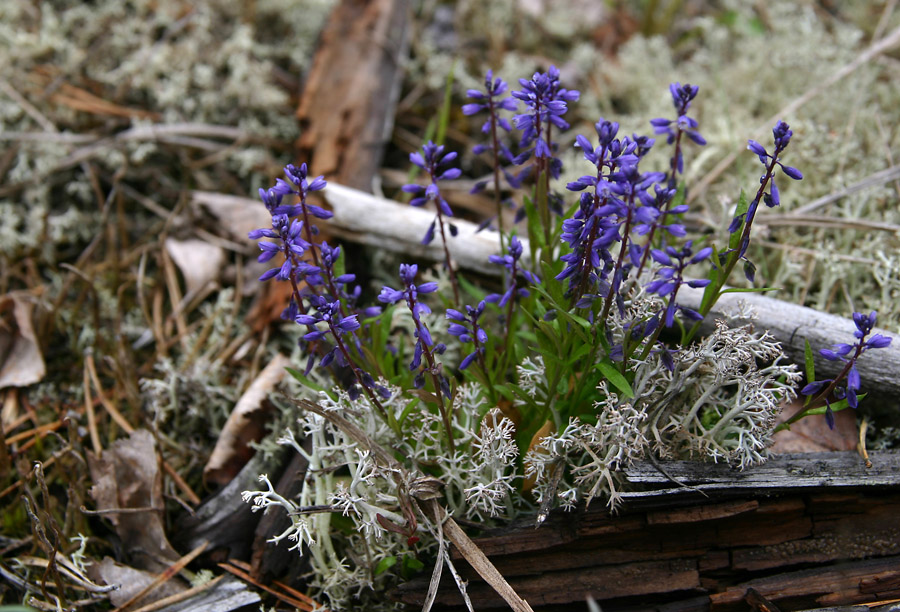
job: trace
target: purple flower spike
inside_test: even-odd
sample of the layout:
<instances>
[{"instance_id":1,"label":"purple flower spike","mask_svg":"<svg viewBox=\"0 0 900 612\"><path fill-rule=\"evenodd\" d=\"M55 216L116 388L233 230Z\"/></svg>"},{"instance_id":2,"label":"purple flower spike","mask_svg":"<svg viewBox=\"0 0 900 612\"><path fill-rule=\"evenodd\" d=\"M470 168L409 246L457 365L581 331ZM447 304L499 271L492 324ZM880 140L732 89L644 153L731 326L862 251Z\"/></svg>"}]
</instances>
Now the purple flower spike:
<instances>
[{"instance_id":1,"label":"purple flower spike","mask_svg":"<svg viewBox=\"0 0 900 612\"><path fill-rule=\"evenodd\" d=\"M858 405L858 393L861 387L861 377L855 364L861 355L870 349L886 348L891 344L892 338L879 334L874 334L867 340L877 321L877 313L873 311L867 315L859 312L853 313L853 321L856 328L853 333L857 341L853 344L840 343L832 345L831 349L820 349L819 354L829 361L840 361L845 363L843 370L835 379L811 381L801 390L801 394L809 396L817 396L817 401L826 401L826 419L830 427L834 428L834 419L830 403L835 400L846 399L848 406L855 409Z\"/></svg>"},{"instance_id":2,"label":"purple flower spike","mask_svg":"<svg viewBox=\"0 0 900 612\"><path fill-rule=\"evenodd\" d=\"M481 301L477 307L465 306L466 314L454 309L447 309L446 318L452 322L448 328L448 333L458 338L461 342L474 344L474 350L463 359L459 366L459 370L465 370L477 359L482 360L485 353L485 345L488 339L486 331L479 325L478 321L485 309L485 301Z\"/></svg>"}]
</instances>

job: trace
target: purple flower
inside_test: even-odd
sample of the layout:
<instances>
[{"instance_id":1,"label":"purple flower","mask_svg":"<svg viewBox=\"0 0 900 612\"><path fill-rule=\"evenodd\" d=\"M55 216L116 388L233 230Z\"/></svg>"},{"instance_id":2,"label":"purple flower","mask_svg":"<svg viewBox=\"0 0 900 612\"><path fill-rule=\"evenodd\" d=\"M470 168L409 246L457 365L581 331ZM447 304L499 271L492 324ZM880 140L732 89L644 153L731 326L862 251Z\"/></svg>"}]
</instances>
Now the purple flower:
<instances>
[{"instance_id":1,"label":"purple flower","mask_svg":"<svg viewBox=\"0 0 900 612\"><path fill-rule=\"evenodd\" d=\"M540 279L527 270L519 270L518 262L523 252L523 245L516 235L512 235L509 242L506 255L490 255L488 259L492 263L504 266L508 273L508 287L503 295L494 293L487 296L484 301L497 304L501 307L505 306L513 297L524 298L530 295L528 289L518 286L518 278L519 272L529 284L540 284Z\"/></svg>"},{"instance_id":2,"label":"purple flower","mask_svg":"<svg viewBox=\"0 0 900 612\"><path fill-rule=\"evenodd\" d=\"M579 308L589 307L591 301L602 294L609 294L611 286L607 277L615 266L610 250L614 244L628 238L622 234L633 230L632 224L645 225L655 222L658 211L643 204L653 199L646 196L646 190L664 175L657 173L641 174L638 170L638 163L654 143L653 139L638 136L616 139L619 124L601 119L594 125L599 144L596 148L582 135L576 136L576 146L582 149L584 158L596 167L596 174L583 176L567 185L569 191L583 191L590 188L591 193L582 193L579 208L573 217L564 221L561 239L569 245L571 252L559 257L568 265L555 277L559 280L569 278L568 292ZM614 276L613 284L618 285Z\"/></svg>"},{"instance_id":3,"label":"purple flower","mask_svg":"<svg viewBox=\"0 0 900 612\"><path fill-rule=\"evenodd\" d=\"M702 262L712 254L712 247L705 247L694 253L692 247L692 241L688 241L681 250L668 246L663 249L651 249L650 255L654 261L663 266L657 271L657 278L650 282L645 287L646 291L669 299L664 314L664 322L666 327L671 327L674 323L674 314L679 310L686 316L694 321L702 319L702 315L692 309L679 305L675 301L678 290L683 283L693 288L700 288L709 285L711 281L704 279L684 281L683 275L685 268L690 265Z\"/></svg>"},{"instance_id":4,"label":"purple flower","mask_svg":"<svg viewBox=\"0 0 900 612\"><path fill-rule=\"evenodd\" d=\"M318 206L307 203L307 197L310 192L322 190L327 184L323 176L316 177L312 182L308 182L308 173L307 166L304 162L300 167L289 164L283 169L289 182L280 179L276 179L276 185L271 191L275 191L280 196L292 193L300 197L300 203L296 205L280 206L277 210L293 217L304 213L304 207L307 214L322 219L330 219L334 214Z\"/></svg>"},{"instance_id":5,"label":"purple flower","mask_svg":"<svg viewBox=\"0 0 900 612\"><path fill-rule=\"evenodd\" d=\"M454 309L447 309L446 318L453 322L449 325L448 333L458 338L462 343L474 343L474 350L463 359L459 366L460 371L467 369L475 359L483 359L485 352L485 345L488 339L486 331L479 325L478 321L485 309L485 301L481 301L477 307L465 306L466 314Z\"/></svg>"},{"instance_id":6,"label":"purple flower","mask_svg":"<svg viewBox=\"0 0 900 612\"><path fill-rule=\"evenodd\" d=\"M774 170L776 165L781 168L783 173L794 180L802 180L802 174L799 170L782 164L779 157L788 145L793 133L784 121L779 120L773 129L775 148L771 156L761 144L753 140L748 140L748 149L756 155L765 167L765 171L760 180L760 187L755 198L751 201L746 213L735 216L729 227L729 233L734 233L744 225L739 254L743 257L749 245L750 228L761 200L769 207L774 207L780 205L780 192L775 181ZM769 192L764 191L771 181ZM747 273L748 278L752 281L752 273Z\"/></svg>"},{"instance_id":7,"label":"purple flower","mask_svg":"<svg viewBox=\"0 0 900 612\"><path fill-rule=\"evenodd\" d=\"M810 382L801 390L801 394L809 396L817 395L826 402L826 419L830 428L834 429L834 417L831 407L832 399L845 399L850 407L856 409L858 405L858 394L861 384L861 378L855 364L861 355L870 349L885 348L891 344L892 338L876 333L866 340L876 324L877 314L874 310L870 314L854 313L853 320L856 328L853 333L857 341L853 344L840 343L832 345L831 349L820 349L819 354L829 361L840 361L845 363L843 370L833 379L825 379Z\"/></svg>"},{"instance_id":8,"label":"purple flower","mask_svg":"<svg viewBox=\"0 0 900 612\"><path fill-rule=\"evenodd\" d=\"M422 243L427 245L433 240L436 222L440 224L440 234L445 240L443 216L453 217L453 213L446 200L442 197L437 181L457 179L462 173L458 168L446 167L457 158L457 153L453 152L444 153L444 146L435 144L430 140L423 148L421 153L417 152L410 154L410 161L424 170L429 174L431 181L429 185L408 184L403 186L401 190L414 195L409 204L416 207L421 207L430 201L435 204L437 211L436 217L427 231ZM449 223L451 235L456 235L456 227Z\"/></svg>"},{"instance_id":9,"label":"purple flower","mask_svg":"<svg viewBox=\"0 0 900 612\"><path fill-rule=\"evenodd\" d=\"M463 105L462 110L464 115L474 115L487 111L488 117L482 127L482 132L486 134L490 132L492 120L506 132L512 131L508 121L497 116L497 110L515 111L517 107L516 101L511 98L500 98L508 89L507 83L499 78L494 79L492 71L488 70L485 77L485 92L471 88L467 92L467 97L479 101Z\"/></svg>"},{"instance_id":10,"label":"purple flower","mask_svg":"<svg viewBox=\"0 0 900 612\"><path fill-rule=\"evenodd\" d=\"M518 163L523 163L532 155L550 160L548 166L554 178L558 178L561 165L553 156L552 144L547 141L545 131L551 125L565 131L570 125L562 118L568 110L568 102L578 101L580 95L579 91L563 89L560 85L560 72L555 66L551 66L546 73L534 73L531 79L519 79L521 90L511 92L512 97L522 101L528 109L526 113L514 115L515 126L523 132L519 148L528 150L517 158Z\"/></svg>"},{"instance_id":11,"label":"purple flower","mask_svg":"<svg viewBox=\"0 0 900 612\"><path fill-rule=\"evenodd\" d=\"M677 183L676 174L683 173L683 154L681 148L681 135L685 135L695 143L702 146L708 143L698 131L699 123L687 115L690 104L699 91L699 87L688 84L682 85L677 82L669 86L677 116L676 119L657 118L650 121L656 134L666 134L668 144L677 143L670 164L670 174L668 182L670 187L675 187Z\"/></svg>"},{"instance_id":12,"label":"purple flower","mask_svg":"<svg viewBox=\"0 0 900 612\"><path fill-rule=\"evenodd\" d=\"M419 368L423 351L433 346L434 342L427 327L421 319L419 315L431 313L431 309L417 298L421 294L431 293L437 290L437 283L431 282L415 285L415 278L418 270L416 264L400 264L400 277L404 284L404 289L399 290L384 286L378 297L379 301L386 304L393 304L401 300L405 300L412 314L416 329L415 335L417 339L414 351L414 357L410 365L410 371Z\"/></svg>"}]
</instances>

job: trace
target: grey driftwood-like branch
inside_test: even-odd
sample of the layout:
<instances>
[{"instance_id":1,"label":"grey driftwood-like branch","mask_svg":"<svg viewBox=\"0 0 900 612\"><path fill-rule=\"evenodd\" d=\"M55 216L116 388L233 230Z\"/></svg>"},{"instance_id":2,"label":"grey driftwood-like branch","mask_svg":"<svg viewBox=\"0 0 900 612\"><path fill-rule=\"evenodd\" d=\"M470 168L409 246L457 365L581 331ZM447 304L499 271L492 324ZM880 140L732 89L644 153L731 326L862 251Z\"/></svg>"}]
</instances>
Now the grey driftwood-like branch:
<instances>
[{"instance_id":1,"label":"grey driftwood-like branch","mask_svg":"<svg viewBox=\"0 0 900 612\"><path fill-rule=\"evenodd\" d=\"M444 258L439 239L425 246L420 242L435 215L431 211L406 205L330 182L322 193L335 215L328 223L330 233L340 238L437 262ZM844 364L818 358L818 350L839 342L852 343L854 327L852 319L821 312L759 293L730 293L722 296L709 315L700 332L710 330L716 319L746 311L745 304L753 314L753 320L745 319L759 331L768 330L783 346L785 352L794 363L804 364L804 340L808 340L816 354L816 371L819 376L834 376ZM498 252L498 236L493 230L477 231L477 225L464 220L453 220L459 233L447 246L458 268L498 276L503 267L488 263L488 256ZM879 396L897 398L900 394L900 341L861 358L858 367L864 386ZM233 227L241 226L234 238L246 237L246 231L270 224L268 212L255 200L206 192L194 192L194 201L216 215L239 221ZM678 303L691 308L698 309L703 291L682 286L678 294ZM530 249L524 239L523 258L527 259ZM882 329L875 329L876 333L892 335Z\"/></svg>"},{"instance_id":2,"label":"grey driftwood-like branch","mask_svg":"<svg viewBox=\"0 0 900 612\"><path fill-rule=\"evenodd\" d=\"M804 364L804 339L816 350L816 372L821 375L834 376L844 365L840 362L831 362L818 357L818 350L839 342L852 343L854 327L852 319L821 312L758 293L730 293L722 296L709 315L701 331L711 330L715 319L742 312L741 302L754 313L753 325L760 331L767 330L783 345L786 354L797 364ZM443 256L439 240L427 246L421 245L421 239L434 216L430 211L412 207L330 183L323 193L335 214L330 224L335 234L367 244L420 257L441 260ZM502 268L488 263L488 256L497 253L498 238L495 232L488 230L478 232L475 224L464 221L454 221L459 230L459 235L450 241L450 253L459 267L489 274L498 275ZM887 396L897 397L900 393L900 341L859 360L858 368L865 385ZM699 308L703 290L682 286L678 294L678 302L693 309ZM523 258L530 252L526 242ZM875 329L877 333L888 334L885 330Z\"/></svg>"}]
</instances>

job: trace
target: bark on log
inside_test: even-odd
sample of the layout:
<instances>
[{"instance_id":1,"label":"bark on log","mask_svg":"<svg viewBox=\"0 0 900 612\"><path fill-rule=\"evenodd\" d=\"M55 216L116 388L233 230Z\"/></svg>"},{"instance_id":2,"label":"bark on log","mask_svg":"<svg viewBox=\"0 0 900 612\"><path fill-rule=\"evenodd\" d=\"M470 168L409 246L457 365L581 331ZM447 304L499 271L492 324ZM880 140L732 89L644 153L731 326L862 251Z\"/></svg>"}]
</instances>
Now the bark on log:
<instances>
[{"instance_id":1,"label":"bark on log","mask_svg":"<svg viewBox=\"0 0 900 612\"><path fill-rule=\"evenodd\" d=\"M402 62L408 47L409 28L408 19L410 8L407 0L342 0L332 13L323 31L297 112L302 132L297 144L297 159L307 161L313 176L321 174L361 190L371 191L373 180L381 163L385 143L389 140L402 77Z\"/></svg>"},{"instance_id":2,"label":"bark on log","mask_svg":"<svg viewBox=\"0 0 900 612\"><path fill-rule=\"evenodd\" d=\"M735 472L726 467L689 462L666 462L665 470L708 493L708 500L684 488L673 489L669 480L650 465L639 465L627 472L629 479L648 490L627 493L623 510L615 517L597 506L571 513L556 512L537 530L531 521L474 539L512 586L535 610L586 609L585 599L590 593L606 611L647 609L726 612L750 609L745 598L750 588L783 610L878 602L900 596L900 453L872 453L874 467L867 471L859 457L849 452L780 456L761 467ZM458 567L469 583L468 592L476 609L502 608L502 602L460 561ZM423 599L428 580L421 579L401 585L396 595L405 603L416 605ZM456 586L449 581L441 586L435 609L462 610Z\"/></svg>"}]
</instances>

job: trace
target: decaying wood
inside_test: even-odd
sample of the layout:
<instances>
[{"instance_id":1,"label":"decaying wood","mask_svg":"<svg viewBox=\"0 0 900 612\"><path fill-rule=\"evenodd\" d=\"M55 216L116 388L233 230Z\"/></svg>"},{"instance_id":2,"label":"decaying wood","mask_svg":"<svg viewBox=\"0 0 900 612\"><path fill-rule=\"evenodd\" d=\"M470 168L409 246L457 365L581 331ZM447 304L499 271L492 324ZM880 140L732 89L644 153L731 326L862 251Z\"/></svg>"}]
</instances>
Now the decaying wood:
<instances>
[{"instance_id":1,"label":"decaying wood","mask_svg":"<svg viewBox=\"0 0 900 612\"><path fill-rule=\"evenodd\" d=\"M243 501L241 497L242 490L255 490L259 485L258 474L268 472L272 479L278 476L271 471L272 465L263 459L262 454L256 454L244 467L235 478L202 504L193 514L182 516L175 527L176 535L174 539L180 546L193 547L204 541L208 541L215 560L224 560L230 558L245 558L249 556L254 529L262 515L258 512L254 513L252 505Z\"/></svg>"},{"instance_id":2,"label":"decaying wood","mask_svg":"<svg viewBox=\"0 0 900 612\"><path fill-rule=\"evenodd\" d=\"M515 590L536 609L586 609L585 597L592 594L604 611L650 609L723 612L748 610L745 598L750 587L783 610L877 602L900 597L900 457L900 453L873 453L874 472L865 470L859 457L849 452L777 457L764 466L734 473L726 467L688 462L666 462L666 470L709 493L709 500L684 489L671 489L671 483L651 466L642 464L628 471L629 479L644 486L645 491L628 493L622 511L615 517L599 506L570 513L554 512L543 526L534 530L533 519L474 540ZM469 580L468 593L476 609L502 608L504 603L460 560L460 573ZM445 579L435 609L463 609L455 585ZM427 579L401 585L397 595L402 601L415 605L423 600Z\"/></svg>"},{"instance_id":3,"label":"decaying wood","mask_svg":"<svg viewBox=\"0 0 900 612\"><path fill-rule=\"evenodd\" d=\"M297 113L302 133L297 144L297 158L308 163L313 175L323 175L368 192L381 162L384 145L389 139L402 76L402 62L408 47L410 6L408 0L342 0L334 9L322 33Z\"/></svg>"}]
</instances>

